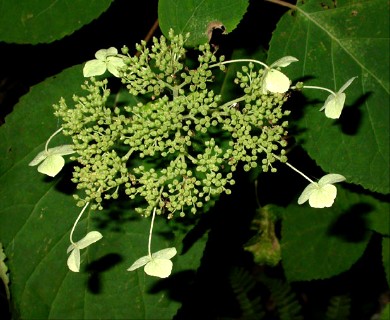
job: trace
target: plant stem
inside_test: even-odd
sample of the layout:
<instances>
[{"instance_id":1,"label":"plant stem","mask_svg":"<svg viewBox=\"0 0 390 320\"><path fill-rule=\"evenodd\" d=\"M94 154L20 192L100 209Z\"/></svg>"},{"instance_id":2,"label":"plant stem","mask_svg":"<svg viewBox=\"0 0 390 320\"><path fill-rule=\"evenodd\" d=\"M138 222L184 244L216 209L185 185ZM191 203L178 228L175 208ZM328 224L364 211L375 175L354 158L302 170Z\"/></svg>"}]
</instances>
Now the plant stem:
<instances>
[{"instance_id":1,"label":"plant stem","mask_svg":"<svg viewBox=\"0 0 390 320\"><path fill-rule=\"evenodd\" d=\"M266 1L277 4L281 6L282 6L295 10L298 8L294 5L281 0L266 0Z\"/></svg>"},{"instance_id":2,"label":"plant stem","mask_svg":"<svg viewBox=\"0 0 390 320\"><path fill-rule=\"evenodd\" d=\"M287 162L283 162L284 163L288 166L293 170L298 173L311 183L317 184L315 182L307 176L302 172L293 166L289 163ZM280 157L274 154L271 155L277 159L282 162L281 159ZM261 147L264 151L265 152L267 153L267 150L263 147Z\"/></svg>"},{"instance_id":3,"label":"plant stem","mask_svg":"<svg viewBox=\"0 0 390 320\"><path fill-rule=\"evenodd\" d=\"M45 145L45 151L48 152L48 145L52 138L64 129L62 127L60 128L51 135L48 139Z\"/></svg>"},{"instance_id":4,"label":"plant stem","mask_svg":"<svg viewBox=\"0 0 390 320\"><path fill-rule=\"evenodd\" d=\"M235 59L233 60L229 60L217 63L209 66L209 68L211 68L222 65L226 64L242 62L250 62L262 65L263 66L266 68L269 68L266 64L260 61L252 59Z\"/></svg>"},{"instance_id":5,"label":"plant stem","mask_svg":"<svg viewBox=\"0 0 390 320\"><path fill-rule=\"evenodd\" d=\"M152 214L152 219L150 228L148 244L148 252L150 260L152 258L151 251L151 247L152 233L154 222L156 211L156 207L155 207Z\"/></svg>"},{"instance_id":6,"label":"plant stem","mask_svg":"<svg viewBox=\"0 0 390 320\"><path fill-rule=\"evenodd\" d=\"M321 87L315 86L303 86L303 89L313 89L326 91L332 94L332 95L336 95L336 93L329 89Z\"/></svg>"},{"instance_id":7,"label":"plant stem","mask_svg":"<svg viewBox=\"0 0 390 320\"><path fill-rule=\"evenodd\" d=\"M72 238L73 238L73 233L77 224L78 223L80 219L90 202L87 202L81 211L74 224L70 233L70 241L74 246L75 244Z\"/></svg>"}]
</instances>

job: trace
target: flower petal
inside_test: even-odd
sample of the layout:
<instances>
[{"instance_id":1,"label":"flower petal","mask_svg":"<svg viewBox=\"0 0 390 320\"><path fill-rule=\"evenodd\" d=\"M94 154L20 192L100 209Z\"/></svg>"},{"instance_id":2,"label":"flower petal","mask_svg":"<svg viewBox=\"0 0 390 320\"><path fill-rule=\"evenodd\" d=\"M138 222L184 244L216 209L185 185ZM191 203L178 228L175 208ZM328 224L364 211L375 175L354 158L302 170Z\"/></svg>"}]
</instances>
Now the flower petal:
<instances>
[{"instance_id":1,"label":"flower petal","mask_svg":"<svg viewBox=\"0 0 390 320\"><path fill-rule=\"evenodd\" d=\"M135 261L127 270L128 271L133 271L145 265L151 261L151 259L149 255L145 255L147 256L144 256Z\"/></svg>"},{"instance_id":2,"label":"flower petal","mask_svg":"<svg viewBox=\"0 0 390 320\"><path fill-rule=\"evenodd\" d=\"M99 240L103 237L101 233L97 231L91 231L83 238L76 243L77 248L79 249L83 249L87 247L93 243L97 242Z\"/></svg>"},{"instance_id":3,"label":"flower petal","mask_svg":"<svg viewBox=\"0 0 390 320\"><path fill-rule=\"evenodd\" d=\"M69 257L68 256L67 264L69 269L74 272L79 272L80 268L80 253L79 249L75 248L71 253Z\"/></svg>"},{"instance_id":4,"label":"flower petal","mask_svg":"<svg viewBox=\"0 0 390 320\"><path fill-rule=\"evenodd\" d=\"M84 77L89 77L101 75L106 71L106 63L105 61L97 60L96 59L94 60L87 61L83 69L83 73Z\"/></svg>"},{"instance_id":5,"label":"flower petal","mask_svg":"<svg viewBox=\"0 0 390 320\"><path fill-rule=\"evenodd\" d=\"M267 90L273 93L282 93L287 92L290 86L290 81L288 77L281 72L277 70L273 69L270 69L265 76L264 81L264 85Z\"/></svg>"},{"instance_id":6,"label":"flower petal","mask_svg":"<svg viewBox=\"0 0 390 320\"><path fill-rule=\"evenodd\" d=\"M77 247L72 243L71 243L68 248L67 250L67 254L75 248Z\"/></svg>"},{"instance_id":7,"label":"flower petal","mask_svg":"<svg viewBox=\"0 0 390 320\"><path fill-rule=\"evenodd\" d=\"M293 62L295 62L299 61L298 59L292 56L286 56L279 59L273 63L271 64L270 68L285 67L289 65Z\"/></svg>"},{"instance_id":8,"label":"flower petal","mask_svg":"<svg viewBox=\"0 0 390 320\"><path fill-rule=\"evenodd\" d=\"M107 60L107 68L110 73L117 77L120 77L119 70L125 66L125 63L124 63L122 58L116 57L108 57Z\"/></svg>"},{"instance_id":9,"label":"flower petal","mask_svg":"<svg viewBox=\"0 0 390 320\"><path fill-rule=\"evenodd\" d=\"M344 181L347 179L345 177L339 174L328 174L324 176L318 181L318 185L321 187L327 184L332 184Z\"/></svg>"},{"instance_id":10,"label":"flower petal","mask_svg":"<svg viewBox=\"0 0 390 320\"><path fill-rule=\"evenodd\" d=\"M345 89L350 86L350 84L358 77L354 77L350 79L340 88L341 89L337 92L340 93L344 92Z\"/></svg>"},{"instance_id":11,"label":"flower petal","mask_svg":"<svg viewBox=\"0 0 390 320\"><path fill-rule=\"evenodd\" d=\"M37 165L45 159L47 158L48 154L49 153L44 150L40 152L35 156L35 157L29 164L29 166L33 166Z\"/></svg>"},{"instance_id":12,"label":"flower petal","mask_svg":"<svg viewBox=\"0 0 390 320\"><path fill-rule=\"evenodd\" d=\"M61 170L63 167L65 163L65 161L62 156L58 155L49 155L38 167L38 172L45 174L52 177L56 176Z\"/></svg>"},{"instance_id":13,"label":"flower petal","mask_svg":"<svg viewBox=\"0 0 390 320\"><path fill-rule=\"evenodd\" d=\"M163 249L152 254L152 258L155 259L170 259L176 255L177 253L177 251L175 247L171 247L169 248Z\"/></svg>"},{"instance_id":14,"label":"flower petal","mask_svg":"<svg viewBox=\"0 0 390 320\"><path fill-rule=\"evenodd\" d=\"M73 146L74 145L69 144L67 145L63 145L52 148L49 148L48 151L49 155L56 155L54 154L61 155L68 155L76 152L74 151Z\"/></svg>"},{"instance_id":15,"label":"flower petal","mask_svg":"<svg viewBox=\"0 0 390 320\"><path fill-rule=\"evenodd\" d=\"M338 119L340 116L343 109L346 97L347 96L343 93L337 93L336 96L333 96L333 99L329 99L329 96L325 103L323 108L321 109L325 109L325 113L326 117L333 119Z\"/></svg>"},{"instance_id":16,"label":"flower petal","mask_svg":"<svg viewBox=\"0 0 390 320\"><path fill-rule=\"evenodd\" d=\"M156 258L158 259L153 259L148 263L146 264L144 269L145 273L151 276L155 276L157 277L164 278L168 277L171 273L173 265L172 261L168 259L160 259Z\"/></svg>"},{"instance_id":17,"label":"flower petal","mask_svg":"<svg viewBox=\"0 0 390 320\"><path fill-rule=\"evenodd\" d=\"M303 191L298 200L298 204L302 204L308 200L313 192L318 189L318 185L313 183L310 183Z\"/></svg>"},{"instance_id":18,"label":"flower petal","mask_svg":"<svg viewBox=\"0 0 390 320\"><path fill-rule=\"evenodd\" d=\"M314 208L318 208L331 207L333 204L337 194L337 189L334 185L328 184L319 188L312 193L309 199L309 205Z\"/></svg>"}]
</instances>

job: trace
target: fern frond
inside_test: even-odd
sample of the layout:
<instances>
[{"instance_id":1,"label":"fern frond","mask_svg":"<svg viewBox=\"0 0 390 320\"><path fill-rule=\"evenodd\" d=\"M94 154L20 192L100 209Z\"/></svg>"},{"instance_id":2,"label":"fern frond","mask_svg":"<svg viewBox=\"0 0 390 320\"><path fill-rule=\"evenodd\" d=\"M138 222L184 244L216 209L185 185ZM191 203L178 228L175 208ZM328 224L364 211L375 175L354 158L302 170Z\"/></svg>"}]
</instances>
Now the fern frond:
<instances>
[{"instance_id":1,"label":"fern frond","mask_svg":"<svg viewBox=\"0 0 390 320\"><path fill-rule=\"evenodd\" d=\"M339 296L335 296L330 299L326 314L326 320L348 320L350 315L351 302L351 298L347 295L343 295Z\"/></svg>"},{"instance_id":2,"label":"fern frond","mask_svg":"<svg viewBox=\"0 0 390 320\"><path fill-rule=\"evenodd\" d=\"M276 307L278 315L280 320L303 320L301 304L296 296L293 292L289 284L280 280L276 279L268 278L262 278L261 281L267 286L271 293L271 298Z\"/></svg>"},{"instance_id":3,"label":"fern frond","mask_svg":"<svg viewBox=\"0 0 390 320\"><path fill-rule=\"evenodd\" d=\"M241 311L241 319L262 319L265 314L262 304L260 295L255 295L251 294L255 289L256 281L248 272L243 269L239 268L234 268L230 275L230 283Z\"/></svg>"}]
</instances>

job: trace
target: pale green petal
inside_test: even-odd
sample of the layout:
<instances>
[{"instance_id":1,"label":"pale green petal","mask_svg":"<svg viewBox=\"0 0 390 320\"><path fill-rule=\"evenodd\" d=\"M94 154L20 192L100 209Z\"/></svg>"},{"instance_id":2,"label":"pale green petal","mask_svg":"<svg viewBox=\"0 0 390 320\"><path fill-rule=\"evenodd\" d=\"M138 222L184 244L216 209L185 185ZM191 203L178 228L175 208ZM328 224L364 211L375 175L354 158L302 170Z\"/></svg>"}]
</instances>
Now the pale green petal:
<instances>
[{"instance_id":1,"label":"pale green petal","mask_svg":"<svg viewBox=\"0 0 390 320\"><path fill-rule=\"evenodd\" d=\"M84 77L89 77L101 75L106 71L106 63L105 61L97 60L89 60L91 61L87 61L83 69L83 73Z\"/></svg>"},{"instance_id":2,"label":"pale green petal","mask_svg":"<svg viewBox=\"0 0 390 320\"><path fill-rule=\"evenodd\" d=\"M169 248L163 249L152 254L152 258L157 259L170 259L176 255L177 253L177 251L175 247L171 247Z\"/></svg>"},{"instance_id":3,"label":"pale green petal","mask_svg":"<svg viewBox=\"0 0 390 320\"><path fill-rule=\"evenodd\" d=\"M76 247L71 253L69 257L68 256L67 264L69 269L74 272L79 272L80 268L80 252Z\"/></svg>"},{"instance_id":4,"label":"pale green petal","mask_svg":"<svg viewBox=\"0 0 390 320\"><path fill-rule=\"evenodd\" d=\"M337 194L337 189L334 185L328 184L322 187L315 190L313 192L310 196L309 201L309 205L314 208L318 208L331 207L333 204Z\"/></svg>"},{"instance_id":5,"label":"pale green petal","mask_svg":"<svg viewBox=\"0 0 390 320\"><path fill-rule=\"evenodd\" d=\"M358 77L354 77L350 79L340 88L341 89L337 92L340 93L344 92L345 89L350 86L350 84Z\"/></svg>"},{"instance_id":6,"label":"pale green petal","mask_svg":"<svg viewBox=\"0 0 390 320\"><path fill-rule=\"evenodd\" d=\"M338 119L340 116L343 109L346 97L347 96L343 93L337 93L336 96L331 96L334 98L330 99L328 98L325 103L324 107L321 109L325 109L325 113L326 117L333 119Z\"/></svg>"},{"instance_id":7,"label":"pale green petal","mask_svg":"<svg viewBox=\"0 0 390 320\"><path fill-rule=\"evenodd\" d=\"M327 184L332 184L344 181L347 179L345 177L339 174L328 174L324 176L318 181L318 185L321 187Z\"/></svg>"},{"instance_id":8,"label":"pale green petal","mask_svg":"<svg viewBox=\"0 0 390 320\"><path fill-rule=\"evenodd\" d=\"M147 263L151 261L151 257L148 255L147 255L140 258L133 263L130 268L127 269L127 271L133 271L147 264Z\"/></svg>"},{"instance_id":9,"label":"pale green petal","mask_svg":"<svg viewBox=\"0 0 390 320\"><path fill-rule=\"evenodd\" d=\"M48 153L44 150L42 151L36 155L36 156L29 164L29 166L33 166L37 165L41 162L48 157Z\"/></svg>"},{"instance_id":10,"label":"pale green petal","mask_svg":"<svg viewBox=\"0 0 390 320\"><path fill-rule=\"evenodd\" d=\"M97 242L99 240L103 237L101 233L97 231L91 231L83 238L76 243L77 248L82 249L86 248L87 247L93 243Z\"/></svg>"},{"instance_id":11,"label":"pale green petal","mask_svg":"<svg viewBox=\"0 0 390 320\"><path fill-rule=\"evenodd\" d=\"M112 56L114 56L118 54L118 50L114 47L111 47L106 50L106 55L107 57Z\"/></svg>"},{"instance_id":12,"label":"pale green petal","mask_svg":"<svg viewBox=\"0 0 390 320\"><path fill-rule=\"evenodd\" d=\"M68 253L74 249L75 248L77 247L72 243L71 242L71 246L70 244L67 250L67 254Z\"/></svg>"},{"instance_id":13,"label":"pale green petal","mask_svg":"<svg viewBox=\"0 0 390 320\"><path fill-rule=\"evenodd\" d=\"M45 174L52 177L56 176L61 170L63 167L65 163L65 161L62 156L58 155L49 155L38 167L38 172Z\"/></svg>"},{"instance_id":14,"label":"pale green petal","mask_svg":"<svg viewBox=\"0 0 390 320\"><path fill-rule=\"evenodd\" d=\"M105 62L106 58L108 54L108 50L106 49L102 49L98 50L95 54L95 58L100 61Z\"/></svg>"},{"instance_id":15,"label":"pale green petal","mask_svg":"<svg viewBox=\"0 0 390 320\"><path fill-rule=\"evenodd\" d=\"M270 68L285 67L289 65L293 62L295 62L299 61L298 59L292 56L286 56L280 59L279 59L273 63L270 67Z\"/></svg>"},{"instance_id":16,"label":"pale green petal","mask_svg":"<svg viewBox=\"0 0 390 320\"><path fill-rule=\"evenodd\" d=\"M298 200L298 204L302 204L308 200L313 192L318 189L318 185L313 183L310 183L303 191Z\"/></svg>"},{"instance_id":17,"label":"pale green petal","mask_svg":"<svg viewBox=\"0 0 390 320\"><path fill-rule=\"evenodd\" d=\"M107 68L110 73L117 77L120 77L119 70L125 66L125 63L124 63L122 58L114 57L109 57L107 60Z\"/></svg>"},{"instance_id":18,"label":"pale green petal","mask_svg":"<svg viewBox=\"0 0 390 320\"><path fill-rule=\"evenodd\" d=\"M265 77L264 82L265 89L273 93L282 93L287 92L290 86L290 81L288 77L281 72L277 70L272 69L267 72L267 73Z\"/></svg>"},{"instance_id":19,"label":"pale green petal","mask_svg":"<svg viewBox=\"0 0 390 320\"><path fill-rule=\"evenodd\" d=\"M160 278L164 278L168 277L171 273L173 265L173 263L168 259L154 259L150 261L150 262L146 264L144 269L145 273L151 276L155 276Z\"/></svg>"},{"instance_id":20,"label":"pale green petal","mask_svg":"<svg viewBox=\"0 0 390 320\"><path fill-rule=\"evenodd\" d=\"M49 155L67 155L71 154L75 152L73 148L73 145L67 144L69 145L63 145L52 148L49 148L48 151Z\"/></svg>"}]
</instances>

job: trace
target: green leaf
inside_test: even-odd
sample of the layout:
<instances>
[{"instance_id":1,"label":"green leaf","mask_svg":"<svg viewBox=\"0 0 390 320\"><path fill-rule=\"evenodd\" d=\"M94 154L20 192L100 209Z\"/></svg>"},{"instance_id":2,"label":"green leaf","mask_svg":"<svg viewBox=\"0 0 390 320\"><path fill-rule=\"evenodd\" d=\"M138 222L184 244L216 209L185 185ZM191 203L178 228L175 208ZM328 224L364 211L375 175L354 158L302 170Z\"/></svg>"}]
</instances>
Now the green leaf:
<instances>
[{"instance_id":1,"label":"green leaf","mask_svg":"<svg viewBox=\"0 0 390 320\"><path fill-rule=\"evenodd\" d=\"M228 34L235 29L245 13L249 4L249 0L204 0L200 1L186 0L177 1L173 0L160 0L158 6L158 14L160 27L164 35L168 37L169 30L173 29L176 34L182 33L183 34L190 33L190 37L186 44L189 46L196 46L208 42L208 30L212 31L212 28L220 28L222 24Z\"/></svg>"},{"instance_id":2,"label":"green leaf","mask_svg":"<svg viewBox=\"0 0 390 320\"><path fill-rule=\"evenodd\" d=\"M302 130L298 138L311 157L327 172L334 172L344 175L348 182L353 182L373 191L384 193L390 193L389 175L389 139L390 135L389 122L389 3L383 0L361 1L343 0L337 2L337 7L326 9L319 5L318 1L305 1L304 5L299 6L294 15L287 14L280 20L271 42L268 61L273 61L288 54L296 57L300 60L283 71L295 81L304 79L306 85L313 85L325 87L337 92L346 81L355 76L359 77L345 90L346 104L339 120L327 119L319 110L330 93L304 88L303 93L309 100L309 105L304 109L298 106L291 111L297 114L304 113L296 123Z\"/></svg>"},{"instance_id":3,"label":"green leaf","mask_svg":"<svg viewBox=\"0 0 390 320\"><path fill-rule=\"evenodd\" d=\"M390 288L390 238L386 237L383 237L382 242L382 260L388 285Z\"/></svg>"},{"instance_id":4,"label":"green leaf","mask_svg":"<svg viewBox=\"0 0 390 320\"><path fill-rule=\"evenodd\" d=\"M288 206L283 217L282 230L282 239L281 243L283 264L287 277L291 281L296 281L328 278L347 270L361 257L368 243L371 233L371 216L382 210L384 214L389 212L389 203L384 203L371 196L353 192L346 189L339 185L337 198L331 208L321 209L315 209L304 205L300 206L294 205Z\"/></svg>"},{"instance_id":5,"label":"green leaf","mask_svg":"<svg viewBox=\"0 0 390 320\"><path fill-rule=\"evenodd\" d=\"M103 0L99 1L89 0L57 1L49 0L32 1L30 0L21 0L17 1L9 0L2 0L0 6L0 40L6 42L30 44L47 43L60 39L72 33L100 16L110 5L113 0Z\"/></svg>"},{"instance_id":6,"label":"green leaf","mask_svg":"<svg viewBox=\"0 0 390 320\"><path fill-rule=\"evenodd\" d=\"M7 255L13 301L20 318L56 319L61 318L76 319L85 318L138 319L173 318L181 302L172 299L166 289L166 283L146 275L142 270L130 273L126 271L133 261L147 253L147 248L150 220L141 218L131 210L131 203L127 201L100 212L85 212L75 231L74 238L80 239L92 230L98 230L104 236L99 242L81 251L81 266L79 274L69 271L67 264L70 231L79 211L72 196L74 186L70 181L69 166L54 179L43 176L28 164L43 147L48 137L58 127L58 121L53 115L51 104L57 102L62 95L70 104L72 92L77 94L82 90L78 87L84 80L81 66L74 66L34 87L21 99L11 115L6 118L6 124L0 128L0 173L0 200L2 204L0 211L0 236ZM162 217L155 221L152 251L172 246L178 248L179 255L173 258L173 272L168 280L180 286L181 282L174 279L183 279L182 271L188 269L183 275L192 276L199 263L205 243L204 239L194 243L184 255L181 250L181 241L188 230L184 226L176 239L172 234L170 225ZM67 139L58 134L51 142L65 143ZM170 282L169 288L176 289Z\"/></svg>"}]
</instances>

